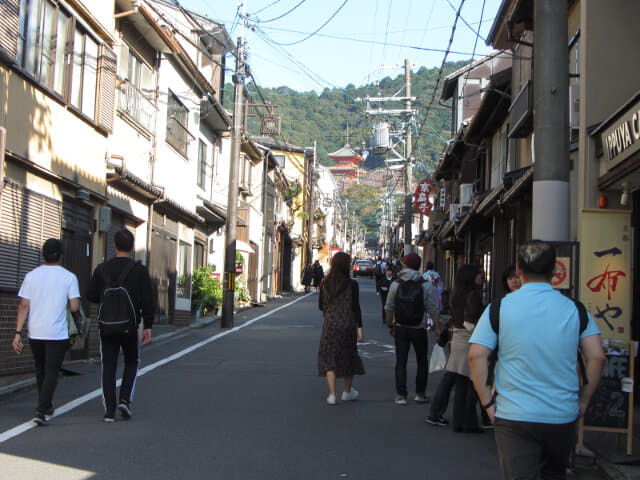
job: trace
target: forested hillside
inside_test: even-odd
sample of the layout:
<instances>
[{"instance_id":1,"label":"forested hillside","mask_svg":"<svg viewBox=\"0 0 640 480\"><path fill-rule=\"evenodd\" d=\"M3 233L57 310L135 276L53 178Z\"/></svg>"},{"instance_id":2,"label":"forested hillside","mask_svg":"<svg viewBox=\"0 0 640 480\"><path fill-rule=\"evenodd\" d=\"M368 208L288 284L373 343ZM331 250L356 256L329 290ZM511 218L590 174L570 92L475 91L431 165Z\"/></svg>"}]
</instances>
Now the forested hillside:
<instances>
[{"instance_id":1,"label":"forested hillside","mask_svg":"<svg viewBox=\"0 0 640 480\"><path fill-rule=\"evenodd\" d=\"M342 90L325 88L320 94L313 92L298 92L283 86L273 89L265 88L261 90L265 100L279 106L275 111L282 117L282 133L281 138L290 143L301 146L312 146L315 139L317 143L319 160L322 164L333 165L332 161L327 157L327 153L337 150L345 144L348 124L349 128L349 144L355 148L360 148L363 142L368 142L371 134L374 119L368 119L363 115L364 103L357 103L354 99L377 95L392 96L404 88L404 74L394 78L386 77L376 85L372 84L357 88L352 83ZM423 160L425 166L416 168L415 174L418 180L435 167L443 146L443 139L450 138L450 110L439 105L440 92L438 92L428 117L428 122L424 124L424 113L432 95L438 74L439 68L428 69L423 67L412 74L412 96L418 97L415 106L419 111L417 122L418 126L422 125L418 148L414 148L414 155L418 161ZM445 66L439 89L442 87L444 77L468 62L449 62ZM365 161L364 168L371 169L383 165L382 158L371 156ZM225 106L231 110L233 98L231 84L226 87ZM259 119L249 118L249 126L252 134L259 134ZM254 103L261 103L254 85L248 85ZM402 90L399 95L405 95Z\"/></svg>"}]
</instances>

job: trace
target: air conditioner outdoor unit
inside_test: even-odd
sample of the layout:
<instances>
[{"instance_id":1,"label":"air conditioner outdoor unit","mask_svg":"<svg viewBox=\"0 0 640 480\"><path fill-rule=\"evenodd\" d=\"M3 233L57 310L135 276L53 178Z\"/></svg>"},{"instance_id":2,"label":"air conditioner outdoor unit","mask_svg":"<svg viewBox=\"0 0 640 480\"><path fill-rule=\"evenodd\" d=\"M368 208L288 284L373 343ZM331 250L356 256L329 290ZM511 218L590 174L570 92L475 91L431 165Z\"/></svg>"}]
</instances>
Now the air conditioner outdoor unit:
<instances>
[{"instance_id":1,"label":"air conditioner outdoor unit","mask_svg":"<svg viewBox=\"0 0 640 480\"><path fill-rule=\"evenodd\" d=\"M453 203L449 205L449 221L453 220L460 212L460 204L454 203Z\"/></svg>"},{"instance_id":2,"label":"air conditioner outdoor unit","mask_svg":"<svg viewBox=\"0 0 640 480\"><path fill-rule=\"evenodd\" d=\"M460 204L464 205L468 205L472 203L473 185L472 183L465 183L459 185L460 191Z\"/></svg>"}]
</instances>

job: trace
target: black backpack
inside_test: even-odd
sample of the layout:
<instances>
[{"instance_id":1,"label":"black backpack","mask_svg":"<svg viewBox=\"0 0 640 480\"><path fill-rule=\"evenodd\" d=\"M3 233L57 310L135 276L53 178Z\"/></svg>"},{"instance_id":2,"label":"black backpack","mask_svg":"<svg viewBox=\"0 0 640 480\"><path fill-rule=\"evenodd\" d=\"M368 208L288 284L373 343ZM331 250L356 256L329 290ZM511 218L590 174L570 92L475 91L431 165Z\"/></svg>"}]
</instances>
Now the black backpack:
<instances>
[{"instance_id":1,"label":"black backpack","mask_svg":"<svg viewBox=\"0 0 640 480\"><path fill-rule=\"evenodd\" d=\"M380 278L383 276L382 265L381 263L377 263L374 268L374 273L375 277Z\"/></svg>"},{"instance_id":2,"label":"black backpack","mask_svg":"<svg viewBox=\"0 0 640 480\"><path fill-rule=\"evenodd\" d=\"M135 309L129 292L123 285L124 281L137 262L130 261L115 282L110 279L104 268L102 270L104 281L104 287L102 299L98 312L98 322L101 334L106 336L117 335L125 335L137 329Z\"/></svg>"},{"instance_id":3,"label":"black backpack","mask_svg":"<svg viewBox=\"0 0 640 480\"><path fill-rule=\"evenodd\" d=\"M424 315L424 306L423 287L424 279L420 278L419 280L409 280L405 281L397 278L398 286L395 298L395 314L396 322L400 325L418 325L422 322Z\"/></svg>"},{"instance_id":4,"label":"black backpack","mask_svg":"<svg viewBox=\"0 0 640 480\"><path fill-rule=\"evenodd\" d=\"M500 309L502 298L499 298L490 304L489 311L490 324L494 332L499 336L499 325ZM589 321L587 311L583 303L578 300L572 299L578 311L579 315L580 326L579 335L583 333L587 326ZM497 360L498 344L496 346L489 358L489 368L487 380L487 385L492 386L494 382L494 373ZM585 366L580 352L578 350L577 358L581 376L584 384L588 383Z\"/></svg>"}]
</instances>

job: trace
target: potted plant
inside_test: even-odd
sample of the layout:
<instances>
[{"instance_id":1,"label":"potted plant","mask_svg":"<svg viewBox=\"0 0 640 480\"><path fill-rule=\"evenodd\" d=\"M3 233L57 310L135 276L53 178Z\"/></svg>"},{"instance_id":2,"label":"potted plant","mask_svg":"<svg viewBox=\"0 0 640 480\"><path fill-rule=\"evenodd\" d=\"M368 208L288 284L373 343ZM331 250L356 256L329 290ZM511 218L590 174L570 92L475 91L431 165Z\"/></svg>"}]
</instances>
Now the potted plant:
<instances>
[{"instance_id":1,"label":"potted plant","mask_svg":"<svg viewBox=\"0 0 640 480\"><path fill-rule=\"evenodd\" d=\"M215 270L215 266L207 266L198 268L193 272L192 283L191 310L197 315L201 314L203 315L209 312L217 310L222 304L222 286L219 280L212 276Z\"/></svg>"}]
</instances>

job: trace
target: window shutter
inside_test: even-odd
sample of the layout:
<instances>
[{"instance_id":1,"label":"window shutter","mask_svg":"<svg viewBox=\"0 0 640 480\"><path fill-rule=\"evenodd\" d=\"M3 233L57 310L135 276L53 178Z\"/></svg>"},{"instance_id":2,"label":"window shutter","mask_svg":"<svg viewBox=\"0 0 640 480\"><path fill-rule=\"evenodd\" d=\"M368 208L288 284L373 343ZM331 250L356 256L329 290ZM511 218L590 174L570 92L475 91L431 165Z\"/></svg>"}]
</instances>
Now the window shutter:
<instances>
[{"instance_id":1,"label":"window shutter","mask_svg":"<svg viewBox=\"0 0 640 480\"><path fill-rule=\"evenodd\" d=\"M5 0L0 2L0 46L11 58L15 60L17 56L17 48L19 33L19 18L20 0Z\"/></svg>"},{"instance_id":2,"label":"window shutter","mask_svg":"<svg viewBox=\"0 0 640 480\"><path fill-rule=\"evenodd\" d=\"M9 183L5 183L0 199L0 287L16 289L18 285L18 274L20 245L20 223L22 215L23 197L21 189L15 185Z\"/></svg>"},{"instance_id":3,"label":"window shutter","mask_svg":"<svg viewBox=\"0 0 640 480\"><path fill-rule=\"evenodd\" d=\"M41 248L45 240L49 238L60 238L61 228L61 216L62 212L60 202L29 191L13 183L5 183L0 200L0 287L18 289L25 275L42 263Z\"/></svg>"},{"instance_id":4,"label":"window shutter","mask_svg":"<svg viewBox=\"0 0 640 480\"><path fill-rule=\"evenodd\" d=\"M96 123L111 133L113 129L116 82L117 58L114 51L101 44L98 65L98 85L97 96Z\"/></svg>"}]
</instances>

